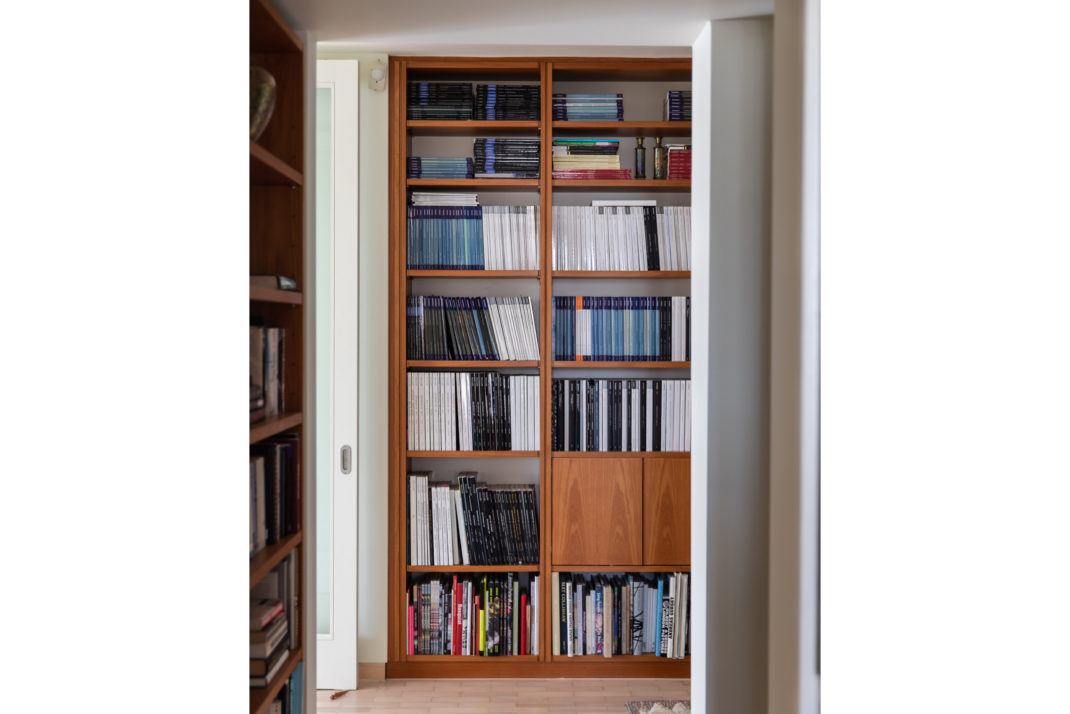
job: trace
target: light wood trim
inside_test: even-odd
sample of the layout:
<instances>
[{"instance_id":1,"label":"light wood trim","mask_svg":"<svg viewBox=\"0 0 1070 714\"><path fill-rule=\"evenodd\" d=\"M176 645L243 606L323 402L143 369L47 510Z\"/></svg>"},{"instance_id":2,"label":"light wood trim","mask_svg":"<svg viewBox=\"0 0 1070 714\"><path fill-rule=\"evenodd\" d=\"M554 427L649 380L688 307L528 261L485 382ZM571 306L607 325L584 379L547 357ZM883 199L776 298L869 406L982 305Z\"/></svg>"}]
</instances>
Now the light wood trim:
<instances>
[{"instance_id":1,"label":"light wood trim","mask_svg":"<svg viewBox=\"0 0 1070 714\"><path fill-rule=\"evenodd\" d=\"M286 558L303 540L303 531L299 530L295 533L285 537L274 544L266 547L257 553L250 560L250 589L254 586Z\"/></svg>"},{"instance_id":2,"label":"light wood trim","mask_svg":"<svg viewBox=\"0 0 1070 714\"><path fill-rule=\"evenodd\" d=\"M537 77L541 66L542 58L535 57L501 58L489 58L466 56L438 56L434 57L418 56L398 56L394 58L405 63L408 69L417 71L424 70L457 70L461 73L468 71L483 69L498 70L530 70L532 81Z\"/></svg>"},{"instance_id":3,"label":"light wood trim","mask_svg":"<svg viewBox=\"0 0 1070 714\"><path fill-rule=\"evenodd\" d=\"M553 563L642 563L642 463L633 459L590 461L555 458L552 467L553 498L551 514L552 546L551 556Z\"/></svg>"},{"instance_id":4,"label":"light wood trim","mask_svg":"<svg viewBox=\"0 0 1070 714\"><path fill-rule=\"evenodd\" d=\"M386 663L358 663L358 681L378 681L385 680L386 676Z\"/></svg>"},{"instance_id":5,"label":"light wood trim","mask_svg":"<svg viewBox=\"0 0 1070 714\"><path fill-rule=\"evenodd\" d=\"M653 279L690 279L692 271L590 271L554 270L552 278L578 278L582 279L593 278L630 278Z\"/></svg>"},{"instance_id":6,"label":"light wood trim","mask_svg":"<svg viewBox=\"0 0 1070 714\"><path fill-rule=\"evenodd\" d=\"M540 223L539 228L540 268L540 412L542 427L540 438L540 502L539 507L540 529L540 562L543 566L540 572L540 606L539 659L541 663L547 662L551 649L550 599L552 595L549 569L545 566L550 562L552 485L550 461L552 415L550 411L552 384L551 374L552 348L552 312L549 308L552 302L552 193L551 189L552 133L545 131L540 134ZM550 126L552 118L552 72L550 63L542 63L540 70L541 126Z\"/></svg>"},{"instance_id":7,"label":"light wood trim","mask_svg":"<svg viewBox=\"0 0 1070 714\"><path fill-rule=\"evenodd\" d=\"M540 130L542 125L538 120L411 120L406 120L406 126L411 133L434 134L441 130L447 130L451 132L461 132L491 130Z\"/></svg>"},{"instance_id":8,"label":"light wood trim","mask_svg":"<svg viewBox=\"0 0 1070 714\"><path fill-rule=\"evenodd\" d=\"M552 363L554 368L618 368L641 369L690 369L690 361L602 361L586 360L578 361L556 360Z\"/></svg>"},{"instance_id":9,"label":"light wood trim","mask_svg":"<svg viewBox=\"0 0 1070 714\"><path fill-rule=\"evenodd\" d=\"M552 185L556 189L609 188L628 190L642 189L649 190L665 190L690 191L691 185L690 179L683 180L679 179L666 180L644 179L552 179Z\"/></svg>"},{"instance_id":10,"label":"light wood trim","mask_svg":"<svg viewBox=\"0 0 1070 714\"><path fill-rule=\"evenodd\" d=\"M299 662L303 661L303 647L299 646L296 650L292 650L287 660L270 684L263 688L250 688L250 714L262 714L267 711L270 704L278 695L282 687L288 680ZM310 686L306 680L305 686Z\"/></svg>"},{"instance_id":11,"label":"light wood trim","mask_svg":"<svg viewBox=\"0 0 1070 714\"><path fill-rule=\"evenodd\" d=\"M299 291L282 290L257 286L250 286L250 301L255 302L262 302L299 305L303 304L303 293Z\"/></svg>"},{"instance_id":12,"label":"light wood trim","mask_svg":"<svg viewBox=\"0 0 1070 714\"><path fill-rule=\"evenodd\" d=\"M406 571L410 573L473 573L524 572L537 573L541 570L538 564L529 565L468 565L438 566L410 565L406 566Z\"/></svg>"},{"instance_id":13,"label":"light wood trim","mask_svg":"<svg viewBox=\"0 0 1070 714\"><path fill-rule=\"evenodd\" d=\"M536 458L540 456L540 451L407 451L406 454L409 458Z\"/></svg>"},{"instance_id":14,"label":"light wood trim","mask_svg":"<svg viewBox=\"0 0 1070 714\"><path fill-rule=\"evenodd\" d=\"M537 278L541 275L540 271L533 270L426 270L408 269L405 277L412 278L463 278L467 279L478 278L511 278L522 277Z\"/></svg>"},{"instance_id":15,"label":"light wood trim","mask_svg":"<svg viewBox=\"0 0 1070 714\"><path fill-rule=\"evenodd\" d=\"M558 120L552 122L552 128L554 132L596 132L614 134L624 136L657 134L663 136L691 136L692 123L688 121L592 121Z\"/></svg>"},{"instance_id":16,"label":"light wood trim","mask_svg":"<svg viewBox=\"0 0 1070 714\"><path fill-rule=\"evenodd\" d=\"M303 420L302 412L291 412L250 425L250 445L300 426Z\"/></svg>"},{"instance_id":17,"label":"light wood trim","mask_svg":"<svg viewBox=\"0 0 1070 714\"><path fill-rule=\"evenodd\" d=\"M405 365L409 368L536 368L540 367L540 362L535 360L408 360Z\"/></svg>"},{"instance_id":18,"label":"light wood trim","mask_svg":"<svg viewBox=\"0 0 1070 714\"><path fill-rule=\"evenodd\" d=\"M250 140L250 182L254 185L288 185L303 186L303 177L302 173L288 164L269 150L257 143Z\"/></svg>"}]
</instances>

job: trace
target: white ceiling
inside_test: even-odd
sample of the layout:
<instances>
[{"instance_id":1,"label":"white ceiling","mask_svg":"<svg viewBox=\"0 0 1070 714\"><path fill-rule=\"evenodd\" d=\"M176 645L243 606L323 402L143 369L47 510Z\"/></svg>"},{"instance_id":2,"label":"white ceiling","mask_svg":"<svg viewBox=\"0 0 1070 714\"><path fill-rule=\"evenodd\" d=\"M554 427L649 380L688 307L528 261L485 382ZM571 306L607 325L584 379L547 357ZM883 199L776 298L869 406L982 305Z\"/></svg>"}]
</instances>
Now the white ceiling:
<instances>
[{"instance_id":1,"label":"white ceiling","mask_svg":"<svg viewBox=\"0 0 1070 714\"><path fill-rule=\"evenodd\" d=\"M773 12L773 0L285 0L275 0L282 13L299 29L313 32L323 51L355 50L403 55L484 55L507 56L544 55L592 55L689 56L691 45L706 20L766 14Z\"/></svg>"}]
</instances>

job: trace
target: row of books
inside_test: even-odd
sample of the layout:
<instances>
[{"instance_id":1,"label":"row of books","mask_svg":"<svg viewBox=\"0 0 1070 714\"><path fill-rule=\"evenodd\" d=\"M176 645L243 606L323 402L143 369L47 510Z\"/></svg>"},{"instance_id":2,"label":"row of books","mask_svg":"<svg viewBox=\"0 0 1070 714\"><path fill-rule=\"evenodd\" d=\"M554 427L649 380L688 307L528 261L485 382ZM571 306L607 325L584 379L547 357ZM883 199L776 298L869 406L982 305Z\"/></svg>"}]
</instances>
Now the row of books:
<instances>
[{"instance_id":1,"label":"row of books","mask_svg":"<svg viewBox=\"0 0 1070 714\"><path fill-rule=\"evenodd\" d=\"M267 327L253 324L250 328L250 423L255 423L270 417L277 416L285 411L285 329L278 327Z\"/></svg>"},{"instance_id":2,"label":"row of books","mask_svg":"<svg viewBox=\"0 0 1070 714\"><path fill-rule=\"evenodd\" d=\"M479 120L538 120L540 112L540 85L478 84L476 88L475 107L475 118Z\"/></svg>"},{"instance_id":3,"label":"row of books","mask_svg":"<svg viewBox=\"0 0 1070 714\"><path fill-rule=\"evenodd\" d=\"M691 178L691 161L692 153L690 145L681 145L671 144L667 146L667 179L672 180L683 180Z\"/></svg>"},{"instance_id":4,"label":"row of books","mask_svg":"<svg viewBox=\"0 0 1070 714\"><path fill-rule=\"evenodd\" d=\"M283 685L278 696L269 706L266 714L303 714L304 700L304 661L297 664L287 683Z\"/></svg>"},{"instance_id":5,"label":"row of books","mask_svg":"<svg viewBox=\"0 0 1070 714\"><path fill-rule=\"evenodd\" d=\"M539 360L539 342L530 297L452 297L415 295L407 297L407 358L413 360Z\"/></svg>"},{"instance_id":6,"label":"row of books","mask_svg":"<svg viewBox=\"0 0 1070 714\"><path fill-rule=\"evenodd\" d=\"M407 178L467 179L474 178L474 160L470 157L438 157L408 156L407 161Z\"/></svg>"},{"instance_id":7,"label":"row of books","mask_svg":"<svg viewBox=\"0 0 1070 714\"><path fill-rule=\"evenodd\" d=\"M501 656L535 655L539 654L539 576L520 573L435 576L415 577L406 589L406 610L408 617L406 647L408 655Z\"/></svg>"},{"instance_id":8,"label":"row of books","mask_svg":"<svg viewBox=\"0 0 1070 714\"><path fill-rule=\"evenodd\" d=\"M623 121L623 94L589 93L554 93L552 99L553 121Z\"/></svg>"},{"instance_id":9,"label":"row of books","mask_svg":"<svg viewBox=\"0 0 1070 714\"><path fill-rule=\"evenodd\" d=\"M250 508L249 551L251 557L264 548L297 531L300 524L301 505L300 464L300 442L297 433L289 433L276 436L268 441L255 444L250 447Z\"/></svg>"},{"instance_id":10,"label":"row of books","mask_svg":"<svg viewBox=\"0 0 1070 714\"><path fill-rule=\"evenodd\" d=\"M407 443L409 449L425 451L523 451L539 449L539 375L506 375L495 372L409 372L407 376Z\"/></svg>"},{"instance_id":11,"label":"row of books","mask_svg":"<svg viewBox=\"0 0 1070 714\"><path fill-rule=\"evenodd\" d=\"M553 333L554 358L558 360L635 361L685 361L690 359L690 296L658 297L554 296Z\"/></svg>"},{"instance_id":12,"label":"row of books","mask_svg":"<svg viewBox=\"0 0 1070 714\"><path fill-rule=\"evenodd\" d=\"M431 192L412 191L411 196L411 204L415 206L479 206L478 194L474 193L466 193L444 192L439 191Z\"/></svg>"},{"instance_id":13,"label":"row of books","mask_svg":"<svg viewBox=\"0 0 1070 714\"><path fill-rule=\"evenodd\" d=\"M671 90L666 93L664 117L666 121L691 121L691 90Z\"/></svg>"},{"instance_id":14,"label":"row of books","mask_svg":"<svg viewBox=\"0 0 1070 714\"><path fill-rule=\"evenodd\" d=\"M691 209L687 206L656 206L656 200L640 199L626 203L647 205L622 205L622 201L593 201L591 206L554 206L552 213L552 265L555 270L691 270Z\"/></svg>"},{"instance_id":15,"label":"row of books","mask_svg":"<svg viewBox=\"0 0 1070 714\"><path fill-rule=\"evenodd\" d=\"M418 120L471 120L474 115L474 99L471 82L439 82L409 81L407 86L406 103L407 118Z\"/></svg>"},{"instance_id":16,"label":"row of books","mask_svg":"<svg viewBox=\"0 0 1070 714\"><path fill-rule=\"evenodd\" d=\"M689 452L691 448L691 380L673 379L556 379L552 380L551 395L551 447L553 451L592 452Z\"/></svg>"},{"instance_id":17,"label":"row of books","mask_svg":"<svg viewBox=\"0 0 1070 714\"><path fill-rule=\"evenodd\" d=\"M250 687L268 687L284 665L292 650L296 649L300 641L300 620L297 578L301 576L297 566L295 553L291 553L285 559L250 590Z\"/></svg>"},{"instance_id":18,"label":"row of books","mask_svg":"<svg viewBox=\"0 0 1070 714\"><path fill-rule=\"evenodd\" d=\"M553 179L631 179L631 171L621 168L619 154L619 139L609 138L556 138L553 140L552 173Z\"/></svg>"},{"instance_id":19,"label":"row of books","mask_svg":"<svg viewBox=\"0 0 1070 714\"><path fill-rule=\"evenodd\" d=\"M553 572L551 585L554 596L552 619L552 654L565 656L600 655L604 656L653 654L657 656L682 659L690 653L690 595L689 573L580 574Z\"/></svg>"},{"instance_id":20,"label":"row of books","mask_svg":"<svg viewBox=\"0 0 1070 714\"><path fill-rule=\"evenodd\" d=\"M455 485L448 482L431 482L432 472L411 472L408 477L409 529L409 565L496 565L537 564L539 560L539 525L536 493L532 485L488 486L477 481L478 473L460 472Z\"/></svg>"},{"instance_id":21,"label":"row of books","mask_svg":"<svg viewBox=\"0 0 1070 714\"><path fill-rule=\"evenodd\" d=\"M504 138L475 138L474 147L475 178L499 178L534 179L540 176L540 139Z\"/></svg>"},{"instance_id":22,"label":"row of books","mask_svg":"<svg viewBox=\"0 0 1070 714\"><path fill-rule=\"evenodd\" d=\"M535 206L434 206L425 204L407 206L407 264L410 269L499 270L537 270L539 265L538 246L538 230L539 208Z\"/></svg>"}]
</instances>

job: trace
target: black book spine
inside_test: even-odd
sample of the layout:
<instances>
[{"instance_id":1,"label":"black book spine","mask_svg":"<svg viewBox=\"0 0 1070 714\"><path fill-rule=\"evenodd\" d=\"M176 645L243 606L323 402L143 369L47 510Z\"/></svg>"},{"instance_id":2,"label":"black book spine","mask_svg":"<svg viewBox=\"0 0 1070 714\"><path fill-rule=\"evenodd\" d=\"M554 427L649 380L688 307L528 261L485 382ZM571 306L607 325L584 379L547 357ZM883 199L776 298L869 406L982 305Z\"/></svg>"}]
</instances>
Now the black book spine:
<instances>
[{"instance_id":1,"label":"black book spine","mask_svg":"<svg viewBox=\"0 0 1070 714\"><path fill-rule=\"evenodd\" d=\"M654 380L653 387L654 392L653 399L654 422L652 431L653 437L652 451L662 451L661 438L661 423L662 419L661 408L662 380Z\"/></svg>"}]
</instances>

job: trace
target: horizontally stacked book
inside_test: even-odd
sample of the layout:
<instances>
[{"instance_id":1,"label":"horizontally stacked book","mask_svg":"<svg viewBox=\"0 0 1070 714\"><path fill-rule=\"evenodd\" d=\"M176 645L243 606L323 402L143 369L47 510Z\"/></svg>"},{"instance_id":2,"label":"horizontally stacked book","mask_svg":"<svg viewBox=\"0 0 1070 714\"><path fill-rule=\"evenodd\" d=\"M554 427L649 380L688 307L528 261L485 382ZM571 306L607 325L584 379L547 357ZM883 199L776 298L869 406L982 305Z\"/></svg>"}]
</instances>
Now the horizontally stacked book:
<instances>
[{"instance_id":1,"label":"horizontally stacked book","mask_svg":"<svg viewBox=\"0 0 1070 714\"><path fill-rule=\"evenodd\" d=\"M620 168L619 149L619 139L609 138L554 138L552 149L552 179L631 179L631 171Z\"/></svg>"},{"instance_id":2,"label":"horizontally stacked book","mask_svg":"<svg viewBox=\"0 0 1070 714\"><path fill-rule=\"evenodd\" d=\"M504 138L475 138L474 143L474 156L475 178L526 179L537 179L540 175L540 139Z\"/></svg>"},{"instance_id":3,"label":"horizontally stacked book","mask_svg":"<svg viewBox=\"0 0 1070 714\"><path fill-rule=\"evenodd\" d=\"M409 372L407 376L407 445L410 450L431 451L532 451L539 449L539 376L507 375L494 372Z\"/></svg>"},{"instance_id":4,"label":"horizontally stacked book","mask_svg":"<svg viewBox=\"0 0 1070 714\"><path fill-rule=\"evenodd\" d=\"M406 652L410 655L499 656L535 655L539 654L539 575L521 573L481 575L423 576L411 577L406 592L407 629Z\"/></svg>"},{"instance_id":5,"label":"horizontally stacked book","mask_svg":"<svg viewBox=\"0 0 1070 714\"><path fill-rule=\"evenodd\" d=\"M442 194L413 192L413 205L407 206L407 265L408 269L467 270L537 270L539 266L538 234L539 206L478 206L477 194Z\"/></svg>"},{"instance_id":6,"label":"horizontally stacked book","mask_svg":"<svg viewBox=\"0 0 1070 714\"><path fill-rule=\"evenodd\" d=\"M540 85L498 84L480 84L476 86L474 96L471 82L443 82L409 81L407 89L407 118L418 120L538 120L540 111Z\"/></svg>"},{"instance_id":7,"label":"horizontally stacked book","mask_svg":"<svg viewBox=\"0 0 1070 714\"><path fill-rule=\"evenodd\" d=\"M479 120L538 120L540 111L540 85L480 84L476 86L475 108L475 118Z\"/></svg>"},{"instance_id":8,"label":"horizontally stacked book","mask_svg":"<svg viewBox=\"0 0 1070 714\"><path fill-rule=\"evenodd\" d=\"M596 655L604 656L653 654L660 657L682 659L690 653L690 606L689 573L578 574L553 572L552 577L552 654L569 656Z\"/></svg>"},{"instance_id":9,"label":"horizontally stacked book","mask_svg":"<svg viewBox=\"0 0 1070 714\"><path fill-rule=\"evenodd\" d=\"M300 570L296 567L296 556L292 553L250 590L250 687L265 687L270 685L300 642L300 617L298 595Z\"/></svg>"},{"instance_id":10,"label":"horizontally stacked book","mask_svg":"<svg viewBox=\"0 0 1070 714\"><path fill-rule=\"evenodd\" d=\"M551 450L563 452L689 452L691 448L691 380L672 379L553 379L551 395Z\"/></svg>"},{"instance_id":11,"label":"horizontally stacked book","mask_svg":"<svg viewBox=\"0 0 1070 714\"><path fill-rule=\"evenodd\" d=\"M444 179L469 179L474 178L474 160L470 157L431 157L409 156L407 160L407 178Z\"/></svg>"},{"instance_id":12,"label":"horizontally stacked book","mask_svg":"<svg viewBox=\"0 0 1070 714\"><path fill-rule=\"evenodd\" d=\"M539 360L538 338L530 297L454 297L413 295L407 297L407 359L415 360Z\"/></svg>"},{"instance_id":13,"label":"horizontally stacked book","mask_svg":"<svg viewBox=\"0 0 1070 714\"><path fill-rule=\"evenodd\" d=\"M691 270L691 209L687 206L656 206L656 200L638 199L633 201L610 200L592 201L592 206L554 206L552 217L552 265L555 270L611 271L632 270L646 271Z\"/></svg>"},{"instance_id":14,"label":"horizontally stacked book","mask_svg":"<svg viewBox=\"0 0 1070 714\"><path fill-rule=\"evenodd\" d=\"M256 423L267 418L279 416L285 411L285 329L278 327L268 327L255 325L250 327L250 423Z\"/></svg>"},{"instance_id":15,"label":"horizontally stacked book","mask_svg":"<svg viewBox=\"0 0 1070 714\"><path fill-rule=\"evenodd\" d=\"M670 144L666 146L668 150L667 157L667 178L670 180L685 180L691 178L691 157L692 153L690 145L678 144Z\"/></svg>"},{"instance_id":16,"label":"horizontally stacked book","mask_svg":"<svg viewBox=\"0 0 1070 714\"><path fill-rule=\"evenodd\" d=\"M301 518L300 439L296 433L285 433L250 446L250 514L249 547L250 557L296 532L300 528Z\"/></svg>"},{"instance_id":17,"label":"horizontally stacked book","mask_svg":"<svg viewBox=\"0 0 1070 714\"><path fill-rule=\"evenodd\" d=\"M666 93L666 97L664 107L664 117L666 121L691 121L691 90L671 90Z\"/></svg>"},{"instance_id":18,"label":"horizontally stacked book","mask_svg":"<svg viewBox=\"0 0 1070 714\"><path fill-rule=\"evenodd\" d=\"M690 359L690 296L659 297L655 296L553 296L553 344L555 360L636 361L685 361Z\"/></svg>"},{"instance_id":19,"label":"horizontally stacked book","mask_svg":"<svg viewBox=\"0 0 1070 714\"><path fill-rule=\"evenodd\" d=\"M554 93L552 99L553 121L623 121L623 94L581 93Z\"/></svg>"},{"instance_id":20,"label":"horizontally stacked book","mask_svg":"<svg viewBox=\"0 0 1070 714\"><path fill-rule=\"evenodd\" d=\"M539 526L537 500L534 487L529 485L511 485L489 486L476 480L478 475L473 472L462 472L453 486L448 482L431 482L432 472L411 472L409 476L409 565L504 565L535 564L539 563Z\"/></svg>"}]
</instances>

